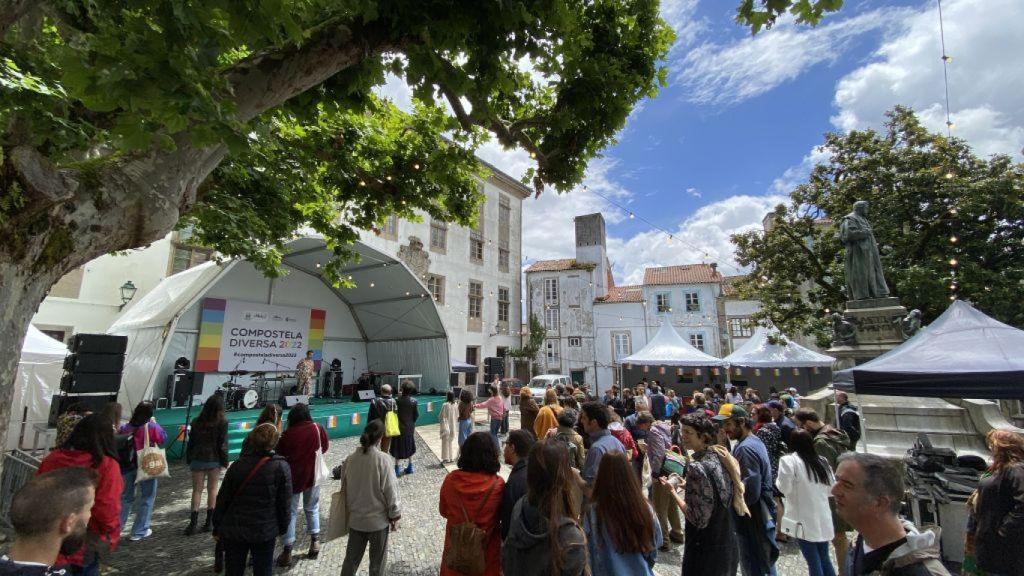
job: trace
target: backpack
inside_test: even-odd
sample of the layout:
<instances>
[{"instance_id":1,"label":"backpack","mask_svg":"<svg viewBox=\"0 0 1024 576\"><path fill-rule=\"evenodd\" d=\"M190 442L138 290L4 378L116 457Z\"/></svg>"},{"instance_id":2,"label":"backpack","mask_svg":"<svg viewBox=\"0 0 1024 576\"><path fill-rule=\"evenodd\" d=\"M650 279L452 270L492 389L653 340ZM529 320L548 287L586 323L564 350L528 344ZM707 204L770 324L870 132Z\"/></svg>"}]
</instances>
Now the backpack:
<instances>
[{"instance_id":1,"label":"backpack","mask_svg":"<svg viewBox=\"0 0 1024 576\"><path fill-rule=\"evenodd\" d=\"M118 463L123 474L137 469L138 465L137 458L137 454L134 443L134 434L130 433L122 434L120 433L115 435L115 444Z\"/></svg>"},{"instance_id":2,"label":"backpack","mask_svg":"<svg viewBox=\"0 0 1024 576\"><path fill-rule=\"evenodd\" d=\"M488 532L479 528L469 517L463 504L459 502L464 516L464 521L451 527L449 546L444 560L447 568L470 576L480 576L486 571L486 541ZM483 510L492 492L497 481L493 480L484 498L479 506L476 514L477 518Z\"/></svg>"},{"instance_id":3,"label":"backpack","mask_svg":"<svg viewBox=\"0 0 1024 576\"><path fill-rule=\"evenodd\" d=\"M840 406L839 417L840 428L849 436L851 444L855 444L860 440L861 436L860 416L855 407L848 405Z\"/></svg>"},{"instance_id":4,"label":"backpack","mask_svg":"<svg viewBox=\"0 0 1024 576\"><path fill-rule=\"evenodd\" d=\"M568 461L571 467L575 468L575 464L579 447L572 439L570 435L564 432L558 432L553 437L553 439L563 444L568 452Z\"/></svg>"}]
</instances>

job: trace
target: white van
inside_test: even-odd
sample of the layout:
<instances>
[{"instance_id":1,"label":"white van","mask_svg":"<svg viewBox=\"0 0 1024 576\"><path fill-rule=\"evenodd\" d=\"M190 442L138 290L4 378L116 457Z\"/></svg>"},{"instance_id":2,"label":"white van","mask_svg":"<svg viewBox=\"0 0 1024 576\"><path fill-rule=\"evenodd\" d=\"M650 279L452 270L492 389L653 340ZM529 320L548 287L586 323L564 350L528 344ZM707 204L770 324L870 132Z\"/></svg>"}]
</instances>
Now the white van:
<instances>
[{"instance_id":1,"label":"white van","mask_svg":"<svg viewBox=\"0 0 1024 576\"><path fill-rule=\"evenodd\" d=\"M543 405L545 393L548 388L553 388L558 385L568 386L571 382L570 376L565 375L553 374L537 375L531 380L528 386L531 390L531 394L539 405Z\"/></svg>"}]
</instances>

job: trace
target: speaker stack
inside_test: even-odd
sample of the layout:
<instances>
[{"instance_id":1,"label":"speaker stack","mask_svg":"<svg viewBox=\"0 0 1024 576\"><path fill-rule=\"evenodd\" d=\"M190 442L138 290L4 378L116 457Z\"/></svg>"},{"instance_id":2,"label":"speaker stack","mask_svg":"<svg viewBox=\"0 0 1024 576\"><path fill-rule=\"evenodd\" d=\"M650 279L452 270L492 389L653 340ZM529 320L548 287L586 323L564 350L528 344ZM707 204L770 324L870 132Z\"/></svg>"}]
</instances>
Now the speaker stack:
<instances>
[{"instance_id":1,"label":"speaker stack","mask_svg":"<svg viewBox=\"0 0 1024 576\"><path fill-rule=\"evenodd\" d=\"M65 359L64 366L65 371L61 381L61 393L53 397L49 418L49 425L55 426L59 417L72 407L79 406L84 410L98 411L108 403L116 400L120 388L128 337L99 334L76 334L69 345L70 353Z\"/></svg>"},{"instance_id":2,"label":"speaker stack","mask_svg":"<svg viewBox=\"0 0 1024 576\"><path fill-rule=\"evenodd\" d=\"M504 377L505 371L505 359L502 357L488 357L484 359L485 375L485 383L489 384L496 376L500 379Z\"/></svg>"}]
</instances>

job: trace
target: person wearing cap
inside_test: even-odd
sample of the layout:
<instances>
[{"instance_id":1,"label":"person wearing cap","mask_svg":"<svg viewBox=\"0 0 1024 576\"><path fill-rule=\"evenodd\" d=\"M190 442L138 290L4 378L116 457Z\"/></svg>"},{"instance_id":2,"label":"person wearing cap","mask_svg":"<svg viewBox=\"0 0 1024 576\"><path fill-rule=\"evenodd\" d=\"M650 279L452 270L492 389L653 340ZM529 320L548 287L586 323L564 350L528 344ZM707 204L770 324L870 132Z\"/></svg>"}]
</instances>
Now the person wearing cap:
<instances>
[{"instance_id":1,"label":"person wearing cap","mask_svg":"<svg viewBox=\"0 0 1024 576\"><path fill-rule=\"evenodd\" d=\"M747 411L741 406L733 404L723 404L714 420L720 422L727 436L735 442L732 454L739 463L741 477L744 487L744 500L750 512L749 516L738 516L736 522L742 572L744 576L776 576L775 562L779 554L779 549L775 539L775 510L772 472L768 452L760 438L753 434L751 420Z\"/></svg>"},{"instance_id":2,"label":"person wearing cap","mask_svg":"<svg viewBox=\"0 0 1024 576\"><path fill-rule=\"evenodd\" d=\"M796 429L796 424L790 418L785 415L786 406L779 400L773 400L767 403L767 405L771 412L773 420L778 426L781 432L783 442L788 442L790 434Z\"/></svg>"}]
</instances>

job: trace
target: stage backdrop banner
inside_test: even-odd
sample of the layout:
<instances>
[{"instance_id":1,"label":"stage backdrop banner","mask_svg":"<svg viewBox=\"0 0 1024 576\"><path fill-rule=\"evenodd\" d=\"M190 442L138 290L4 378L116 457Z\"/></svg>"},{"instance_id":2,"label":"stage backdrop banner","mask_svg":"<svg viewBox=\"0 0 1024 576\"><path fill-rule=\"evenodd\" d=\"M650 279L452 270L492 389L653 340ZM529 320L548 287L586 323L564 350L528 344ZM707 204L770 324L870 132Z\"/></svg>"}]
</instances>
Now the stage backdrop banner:
<instances>
[{"instance_id":1,"label":"stage backdrop banner","mask_svg":"<svg viewBox=\"0 0 1024 576\"><path fill-rule=\"evenodd\" d=\"M321 366L326 310L297 307L281 306L226 299L206 298L203 303L200 331L195 367L197 372L227 372L235 370L260 371L294 371L299 361L304 358L307 350L313 350L317 371Z\"/></svg>"}]
</instances>

